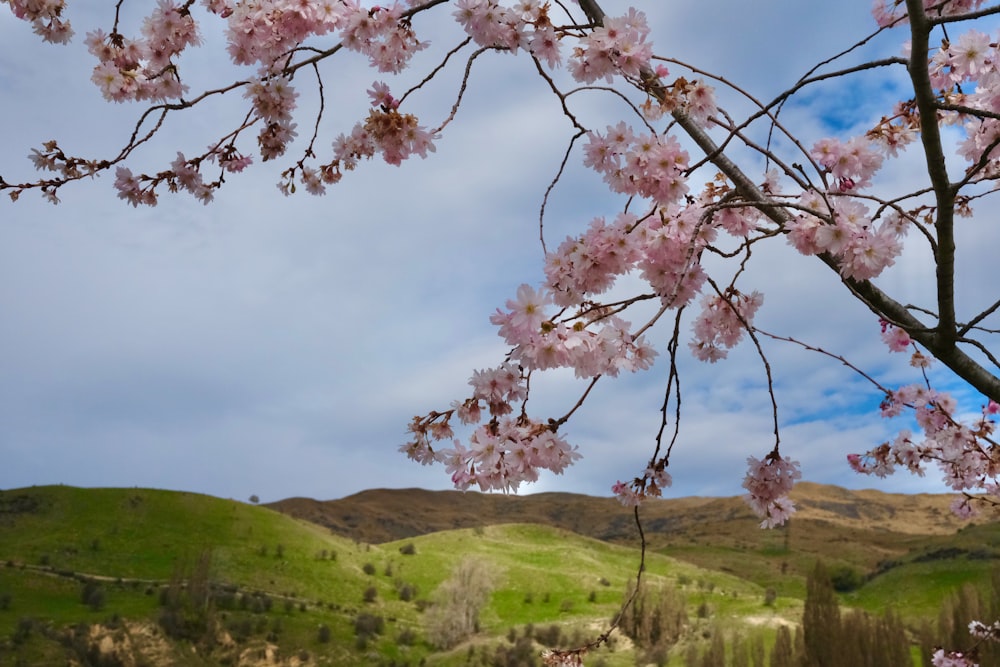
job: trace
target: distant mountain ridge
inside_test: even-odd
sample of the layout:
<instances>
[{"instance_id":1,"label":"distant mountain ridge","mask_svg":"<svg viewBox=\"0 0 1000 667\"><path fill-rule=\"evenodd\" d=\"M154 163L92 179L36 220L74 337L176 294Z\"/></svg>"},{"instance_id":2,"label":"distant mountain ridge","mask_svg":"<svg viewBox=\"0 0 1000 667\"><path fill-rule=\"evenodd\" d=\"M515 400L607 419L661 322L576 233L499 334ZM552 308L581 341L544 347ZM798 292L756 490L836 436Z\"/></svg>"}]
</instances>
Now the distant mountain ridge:
<instances>
[{"instance_id":1,"label":"distant mountain ridge","mask_svg":"<svg viewBox=\"0 0 1000 667\"><path fill-rule=\"evenodd\" d=\"M553 492L520 496L454 491L434 491L411 489L371 489L344 498L324 501L295 497L267 504L271 509L330 528L334 533L369 543L382 543L445 530L508 523L530 522L550 525L607 541L633 540L637 536L631 511L612 498ZM902 534L937 535L952 533L966 523L950 513L951 494L894 494L871 490L850 490L837 486L803 482L797 485L791 495L798 509L793 522L819 521L848 529L863 530L878 529ZM755 517L740 497L689 497L650 500L641 507L643 528L655 534L684 533L704 526L731 522L756 524Z\"/></svg>"},{"instance_id":2,"label":"distant mountain ridge","mask_svg":"<svg viewBox=\"0 0 1000 667\"><path fill-rule=\"evenodd\" d=\"M961 529L970 524L951 513L952 494L896 494L804 482L797 485L792 495L799 510L784 529L764 530L741 497L695 497L651 500L641 506L640 517L648 547L673 557L734 574L763 584L790 571L804 577L817 559L843 563L863 573L872 573L953 542ZM640 542L632 511L613 499L566 493L544 493L522 496L414 489L374 489L336 500L321 501L294 497L267 505L272 509L327 528L333 533L361 542L377 544L448 530L509 523L538 523L608 542L636 547ZM983 516L976 522L990 524L994 516ZM980 548L970 543L970 552Z\"/></svg>"}]
</instances>

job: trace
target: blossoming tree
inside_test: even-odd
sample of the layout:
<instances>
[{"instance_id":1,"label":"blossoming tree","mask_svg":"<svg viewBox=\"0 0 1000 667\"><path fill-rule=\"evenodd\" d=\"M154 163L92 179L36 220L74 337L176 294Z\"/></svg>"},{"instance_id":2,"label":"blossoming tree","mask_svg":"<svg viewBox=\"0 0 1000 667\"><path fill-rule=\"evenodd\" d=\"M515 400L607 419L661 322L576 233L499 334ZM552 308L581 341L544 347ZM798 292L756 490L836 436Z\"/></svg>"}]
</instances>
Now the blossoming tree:
<instances>
[{"instance_id":1,"label":"blossoming tree","mask_svg":"<svg viewBox=\"0 0 1000 667\"><path fill-rule=\"evenodd\" d=\"M1000 170L1000 46L983 28L1000 9L982 0L874 0L872 30L853 47L809 70L774 99L761 100L723 77L655 50L645 16L635 9L609 17L595 1L417 0L367 5L355 0L158 0L133 36L120 23L120 0L103 26L91 26L83 41L94 60L92 80L108 101L140 104L135 127L108 156L71 156L54 140L34 149L31 159L42 176L25 180L0 174L0 187L13 201L31 190L56 203L62 187L108 172L120 198L134 206L154 205L163 193L187 192L206 203L257 161L284 160L280 191L321 194L372 158L395 165L435 152L435 141L457 120L475 60L491 53L530 59L574 129L562 161L578 160L601 176L610 191L628 198L628 206L612 220L597 218L553 248L546 245L541 283L523 285L490 319L510 349L496 367L473 372L470 395L413 419L403 451L416 462L444 464L456 487L511 491L546 470L560 474L581 455L560 431L600 379L648 369L659 355L668 369L661 423L652 452L633 479L615 482L613 492L628 507L661 494L671 481L670 453L681 432L679 354L714 364L744 340L761 356L764 391L770 391L775 439L770 451L749 453L745 496L766 527L782 523L795 509L787 494L800 473L798 464L780 451L780 412L762 339L784 340L846 364L883 393L882 415L910 414L919 427L847 460L856 471L879 476L936 465L957 495L955 511L969 515L977 502L1000 503L1000 451L993 437L993 415L1000 411L1000 360L992 350L1000 301L995 293L960 300L956 294L956 219L988 208ZM845 290L868 308L890 352L909 354L918 383L888 387L843 356L754 326L765 297L743 278L758 249L776 245L826 265L832 287ZM780 113L789 101L829 79L847 80L882 70L904 73L908 90L860 135L805 138L786 126ZM208 148L185 149L159 171L136 174L130 164L152 137L168 132L170 119L223 95L243 95L247 109L241 123L220 129ZM368 115L337 136L325 137L322 65L347 52L363 53L374 71ZM224 31L229 57L247 76L201 92L187 89L183 58L207 30ZM579 402L561 417L530 416L526 406L533 374L570 368L586 385ZM905 304L878 280L906 253L928 253L934 288L923 304ZM63 0L0 0L47 42L70 43L73 33ZM429 80L456 69L462 82L450 113L431 124L408 110ZM585 89L618 97L628 113L591 128L574 112ZM936 360L982 395L973 411L927 380L926 368ZM840 66L841 58L882 33L897 35L898 50L875 60ZM421 22L456 20L465 36L455 44L431 44L420 37ZM903 155L920 154L922 180L892 190L893 174ZM321 111L311 117L296 108L301 85L317 86ZM753 110L741 117L716 104L720 88ZM435 67L421 72L410 67L414 53L436 49ZM655 347L646 334L657 325L669 331L667 346ZM935 664L969 665L969 658L940 651ZM625 278L641 287L626 297L610 290ZM377 79L390 75L410 82L394 89ZM996 635L996 627L978 625L979 636Z\"/></svg>"}]
</instances>

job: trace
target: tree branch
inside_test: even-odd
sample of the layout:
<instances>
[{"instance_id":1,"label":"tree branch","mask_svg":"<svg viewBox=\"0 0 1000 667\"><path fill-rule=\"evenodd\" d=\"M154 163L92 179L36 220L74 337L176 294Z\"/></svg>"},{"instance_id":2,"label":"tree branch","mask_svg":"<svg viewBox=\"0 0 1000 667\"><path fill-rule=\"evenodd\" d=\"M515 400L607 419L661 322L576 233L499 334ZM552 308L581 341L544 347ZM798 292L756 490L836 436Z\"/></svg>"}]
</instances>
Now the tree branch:
<instances>
[{"instance_id":1,"label":"tree branch","mask_svg":"<svg viewBox=\"0 0 1000 667\"><path fill-rule=\"evenodd\" d=\"M953 225L956 189L949 182L937 116L937 105L927 66L929 54L929 36L934 25L925 14L920 0L906 0L911 32L911 48L910 61L907 67L913 87L919 118L921 139L925 155L927 170L934 192L937 206L935 225L937 236L936 266L938 313L938 333L942 347L947 347L950 341L953 346L956 336L956 323L954 293L954 265L955 245Z\"/></svg>"},{"instance_id":2,"label":"tree branch","mask_svg":"<svg viewBox=\"0 0 1000 667\"><path fill-rule=\"evenodd\" d=\"M927 327L904 306L867 280L860 281L842 276L840 263L827 252L816 256L837 273L844 285L875 314L903 329L936 358L987 397L1000 402L1000 379L955 345L957 337L954 303L954 260L955 244L953 232L955 192L947 177L933 94L926 66L916 67L912 63L927 62L928 37L932 24L923 13L919 0L907 0L914 37L909 70L918 99L923 143L930 178L937 202L937 220L938 246L936 254L939 315L936 328ZM732 183L737 191L746 201L781 227L793 219L782 204L765 194L741 168L722 152L708 133L682 109L674 109L671 113L675 121ZM647 68L641 73L646 92L664 102L666 90L654 72ZM596 25L601 25L605 14L595 0L580 0L580 6Z\"/></svg>"}]
</instances>

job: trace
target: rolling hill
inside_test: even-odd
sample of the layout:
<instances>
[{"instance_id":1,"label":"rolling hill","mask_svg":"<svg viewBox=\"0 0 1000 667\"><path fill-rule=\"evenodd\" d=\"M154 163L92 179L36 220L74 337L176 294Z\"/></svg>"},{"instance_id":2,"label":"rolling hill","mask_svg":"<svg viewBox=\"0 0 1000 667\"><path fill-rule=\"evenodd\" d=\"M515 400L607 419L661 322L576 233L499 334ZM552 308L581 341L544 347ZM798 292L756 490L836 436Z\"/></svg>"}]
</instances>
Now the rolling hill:
<instances>
[{"instance_id":1,"label":"rolling hill","mask_svg":"<svg viewBox=\"0 0 1000 667\"><path fill-rule=\"evenodd\" d=\"M241 665L247 667L310 667L314 665L440 666L493 663L519 649L523 664L533 664L543 646L563 646L595 637L616 614L641 562L632 514L611 499L559 494L512 497L413 490L373 490L331 502L292 498L266 507L190 493L145 489L84 489L55 486L0 491L0 664L32 666ZM802 483L795 494L800 510L788 530L762 532L739 498L690 498L649 503L641 512L648 542L644 578L656 591L645 609L672 609L682 628L666 664L682 666L681 647L698 645L721 631L771 645L778 627L799 622L807 572L819 558L855 577L842 602L875 612L893 606L912 624L932 617L958 584L988 585L1000 544L999 525L984 520L966 525L949 515L946 496L900 496ZM490 589L474 634L447 648L432 641L447 582L471 560ZM595 655L596 663L613 667L634 664L640 648L621 638Z\"/></svg>"},{"instance_id":2,"label":"rolling hill","mask_svg":"<svg viewBox=\"0 0 1000 667\"><path fill-rule=\"evenodd\" d=\"M771 531L760 530L753 514L740 497L695 497L651 500L641 507L642 528L650 549L700 565L733 573L760 585L772 586L788 594L802 595L805 575L818 558L857 569L861 576L875 571L952 539L961 528L990 523L988 516L970 524L950 513L951 496L890 494L872 490L853 491L833 486L804 482L796 485L792 495L799 510L786 528ZM633 546L640 542L632 513L613 499L562 493L509 496L469 492L377 489L326 502L295 497L267 505L277 511L329 528L331 532L364 542L378 543L446 530L528 521L552 526L604 541ZM959 548L978 549L979 543Z\"/></svg>"}]
</instances>

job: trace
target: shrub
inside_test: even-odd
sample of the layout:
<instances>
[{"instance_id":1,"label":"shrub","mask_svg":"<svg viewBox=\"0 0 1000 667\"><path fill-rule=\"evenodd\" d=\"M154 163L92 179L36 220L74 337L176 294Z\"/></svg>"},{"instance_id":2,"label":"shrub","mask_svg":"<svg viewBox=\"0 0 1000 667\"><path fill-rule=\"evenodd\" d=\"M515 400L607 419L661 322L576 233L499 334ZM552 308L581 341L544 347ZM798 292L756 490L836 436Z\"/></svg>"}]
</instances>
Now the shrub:
<instances>
[{"instance_id":1,"label":"shrub","mask_svg":"<svg viewBox=\"0 0 1000 667\"><path fill-rule=\"evenodd\" d=\"M397 582L397 592L399 599L405 602L408 602L415 598L417 593L417 589L415 585L403 582Z\"/></svg>"},{"instance_id":2,"label":"shrub","mask_svg":"<svg viewBox=\"0 0 1000 667\"><path fill-rule=\"evenodd\" d=\"M383 633L385 624L384 617L368 613L361 613L355 618L354 627L356 636L360 639L367 639Z\"/></svg>"},{"instance_id":3,"label":"shrub","mask_svg":"<svg viewBox=\"0 0 1000 667\"><path fill-rule=\"evenodd\" d=\"M416 551L415 544L411 542L399 548L400 553L404 555L415 555Z\"/></svg>"},{"instance_id":4,"label":"shrub","mask_svg":"<svg viewBox=\"0 0 1000 667\"><path fill-rule=\"evenodd\" d=\"M363 599L365 603L371 603L375 601L377 597L377 590L374 586L370 586L364 590Z\"/></svg>"},{"instance_id":5,"label":"shrub","mask_svg":"<svg viewBox=\"0 0 1000 667\"><path fill-rule=\"evenodd\" d=\"M32 636L33 632L41 628L41 624L35 619L31 617L20 617L11 636L11 640L15 646L22 644Z\"/></svg>"},{"instance_id":6,"label":"shrub","mask_svg":"<svg viewBox=\"0 0 1000 667\"><path fill-rule=\"evenodd\" d=\"M331 638L331 631L329 627L325 624L321 624L318 629L318 633L317 640L321 643L328 643Z\"/></svg>"},{"instance_id":7,"label":"shrub","mask_svg":"<svg viewBox=\"0 0 1000 667\"><path fill-rule=\"evenodd\" d=\"M561 627L557 624L553 624L544 629L536 631L535 638L542 644L547 647L552 648L558 647L562 637L562 632Z\"/></svg>"},{"instance_id":8,"label":"shrub","mask_svg":"<svg viewBox=\"0 0 1000 667\"><path fill-rule=\"evenodd\" d=\"M232 635L239 641L245 641L251 637L253 630L253 625L249 617L237 620L235 619L229 623L227 627Z\"/></svg>"},{"instance_id":9,"label":"shrub","mask_svg":"<svg viewBox=\"0 0 1000 667\"><path fill-rule=\"evenodd\" d=\"M862 575L852 567L844 565L832 569L829 573L831 582L835 591L842 593L854 591L862 585L863 581Z\"/></svg>"},{"instance_id":10,"label":"shrub","mask_svg":"<svg viewBox=\"0 0 1000 667\"><path fill-rule=\"evenodd\" d=\"M105 601L105 593L102 587L96 581L88 581L83 584L81 591L81 602L89 607L92 611L99 611L104 607Z\"/></svg>"},{"instance_id":11,"label":"shrub","mask_svg":"<svg viewBox=\"0 0 1000 667\"><path fill-rule=\"evenodd\" d=\"M376 567L372 563L368 562L363 565L362 569L365 574L370 575L374 575L376 571Z\"/></svg>"}]
</instances>

